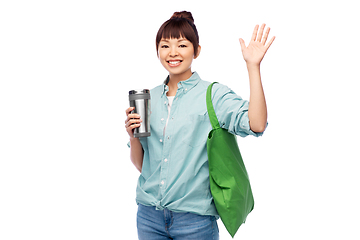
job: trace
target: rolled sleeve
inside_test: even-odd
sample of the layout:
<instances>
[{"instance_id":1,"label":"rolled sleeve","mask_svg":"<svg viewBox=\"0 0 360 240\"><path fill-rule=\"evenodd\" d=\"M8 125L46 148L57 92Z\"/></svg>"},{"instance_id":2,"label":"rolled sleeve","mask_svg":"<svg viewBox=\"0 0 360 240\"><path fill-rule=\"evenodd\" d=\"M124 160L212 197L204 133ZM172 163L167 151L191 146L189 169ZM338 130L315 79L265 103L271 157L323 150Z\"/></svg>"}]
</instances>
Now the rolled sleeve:
<instances>
[{"instance_id":1,"label":"rolled sleeve","mask_svg":"<svg viewBox=\"0 0 360 240\"><path fill-rule=\"evenodd\" d=\"M253 132L250 128L249 120L248 116L248 112L246 111L243 116L241 120L240 121L239 127L240 129L235 131L233 134L235 134L238 132L240 134L236 134L238 135L244 137L248 135L252 135L253 136L258 137L263 135L263 132ZM242 135L242 132L246 132L246 134L244 135ZM268 124L269 123L266 123L266 128Z\"/></svg>"},{"instance_id":2,"label":"rolled sleeve","mask_svg":"<svg viewBox=\"0 0 360 240\"><path fill-rule=\"evenodd\" d=\"M215 110L219 123L222 128L227 129L230 133L244 137L251 135L257 137L262 136L263 132L259 133L253 132L250 128L248 113L249 102L243 99L226 86L219 84L214 84L213 87L212 99Z\"/></svg>"}]
</instances>

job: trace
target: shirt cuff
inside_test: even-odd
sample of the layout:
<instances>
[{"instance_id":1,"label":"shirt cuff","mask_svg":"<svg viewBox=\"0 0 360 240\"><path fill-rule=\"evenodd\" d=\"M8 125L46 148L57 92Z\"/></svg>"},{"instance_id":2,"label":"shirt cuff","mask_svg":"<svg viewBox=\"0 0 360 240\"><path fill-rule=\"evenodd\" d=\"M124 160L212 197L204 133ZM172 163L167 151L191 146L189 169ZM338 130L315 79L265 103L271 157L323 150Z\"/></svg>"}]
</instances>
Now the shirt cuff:
<instances>
[{"instance_id":1,"label":"shirt cuff","mask_svg":"<svg viewBox=\"0 0 360 240\"><path fill-rule=\"evenodd\" d=\"M242 137L246 137L247 135L251 135L257 137L258 137L262 136L264 132L253 132L250 127L248 115L247 111L244 116L242 118L240 122L240 125L238 130L237 128L235 129L236 133L235 134L240 136ZM266 124L265 131L268 125L268 121Z\"/></svg>"}]
</instances>

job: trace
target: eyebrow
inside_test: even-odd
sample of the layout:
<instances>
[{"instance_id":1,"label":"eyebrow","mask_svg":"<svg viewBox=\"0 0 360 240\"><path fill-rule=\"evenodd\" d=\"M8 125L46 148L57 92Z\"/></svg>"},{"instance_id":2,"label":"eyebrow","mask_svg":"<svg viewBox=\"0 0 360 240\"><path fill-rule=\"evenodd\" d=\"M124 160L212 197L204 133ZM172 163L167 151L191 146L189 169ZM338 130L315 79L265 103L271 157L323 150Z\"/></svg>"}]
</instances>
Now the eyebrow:
<instances>
[{"instance_id":1,"label":"eyebrow","mask_svg":"<svg viewBox=\"0 0 360 240\"><path fill-rule=\"evenodd\" d=\"M182 38L178 40L178 42L185 41L189 41L187 39L183 38ZM159 42L169 42L169 40L165 39L163 39Z\"/></svg>"}]
</instances>

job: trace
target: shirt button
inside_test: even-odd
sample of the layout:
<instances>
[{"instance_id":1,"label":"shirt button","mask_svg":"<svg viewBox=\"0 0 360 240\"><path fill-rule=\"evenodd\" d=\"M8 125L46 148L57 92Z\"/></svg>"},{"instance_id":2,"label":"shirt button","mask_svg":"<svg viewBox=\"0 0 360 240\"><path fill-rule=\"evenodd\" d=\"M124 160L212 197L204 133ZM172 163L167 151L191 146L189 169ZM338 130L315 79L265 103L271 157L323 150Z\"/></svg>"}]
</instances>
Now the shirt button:
<instances>
[{"instance_id":1,"label":"shirt button","mask_svg":"<svg viewBox=\"0 0 360 240\"><path fill-rule=\"evenodd\" d=\"M160 139L159 141L162 142L164 140Z\"/></svg>"},{"instance_id":2,"label":"shirt button","mask_svg":"<svg viewBox=\"0 0 360 240\"><path fill-rule=\"evenodd\" d=\"M187 91L187 88L184 90Z\"/></svg>"},{"instance_id":3,"label":"shirt button","mask_svg":"<svg viewBox=\"0 0 360 240\"><path fill-rule=\"evenodd\" d=\"M164 162L167 162L169 160L165 159L164 158Z\"/></svg>"},{"instance_id":4,"label":"shirt button","mask_svg":"<svg viewBox=\"0 0 360 240\"><path fill-rule=\"evenodd\" d=\"M165 100L164 104L166 105L167 103Z\"/></svg>"},{"instance_id":5,"label":"shirt button","mask_svg":"<svg viewBox=\"0 0 360 240\"><path fill-rule=\"evenodd\" d=\"M164 121L164 118L161 118L161 121Z\"/></svg>"},{"instance_id":6,"label":"shirt button","mask_svg":"<svg viewBox=\"0 0 360 240\"><path fill-rule=\"evenodd\" d=\"M167 138L168 139L170 139L169 135Z\"/></svg>"},{"instance_id":7,"label":"shirt button","mask_svg":"<svg viewBox=\"0 0 360 240\"><path fill-rule=\"evenodd\" d=\"M161 185L164 185L164 181L161 181Z\"/></svg>"}]
</instances>

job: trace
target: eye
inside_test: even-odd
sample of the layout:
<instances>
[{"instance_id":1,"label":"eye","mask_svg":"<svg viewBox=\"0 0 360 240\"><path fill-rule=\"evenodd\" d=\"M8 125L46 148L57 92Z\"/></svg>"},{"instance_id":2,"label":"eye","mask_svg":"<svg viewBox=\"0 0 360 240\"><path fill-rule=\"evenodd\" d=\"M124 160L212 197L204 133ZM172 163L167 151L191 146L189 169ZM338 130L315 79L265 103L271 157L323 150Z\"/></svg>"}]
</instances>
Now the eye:
<instances>
[{"instance_id":1,"label":"eye","mask_svg":"<svg viewBox=\"0 0 360 240\"><path fill-rule=\"evenodd\" d=\"M182 48L186 48L187 46L183 44L178 47Z\"/></svg>"},{"instance_id":2,"label":"eye","mask_svg":"<svg viewBox=\"0 0 360 240\"><path fill-rule=\"evenodd\" d=\"M166 45L162 45L161 48L168 48L170 46Z\"/></svg>"}]
</instances>

